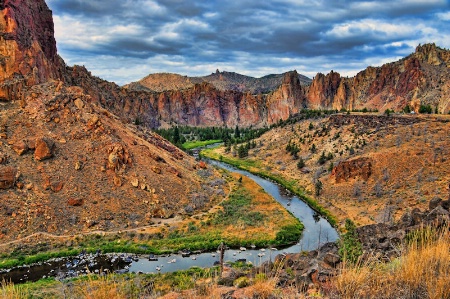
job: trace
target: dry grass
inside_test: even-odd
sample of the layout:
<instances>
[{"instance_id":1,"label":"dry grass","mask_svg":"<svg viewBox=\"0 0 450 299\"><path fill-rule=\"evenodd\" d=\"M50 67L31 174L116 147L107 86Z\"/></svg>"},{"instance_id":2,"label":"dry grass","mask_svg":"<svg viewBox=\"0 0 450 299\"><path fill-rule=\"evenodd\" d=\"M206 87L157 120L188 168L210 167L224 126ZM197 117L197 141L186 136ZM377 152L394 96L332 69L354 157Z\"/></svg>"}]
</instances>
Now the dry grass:
<instances>
[{"instance_id":1,"label":"dry grass","mask_svg":"<svg viewBox=\"0 0 450 299\"><path fill-rule=\"evenodd\" d=\"M427 230L423 230L413 235L413 239L406 248L404 254L399 258L391 262L386 264L374 261L352 267L344 267L341 274L335 278L335 296L339 298L418 298L443 299L450 298L450 234L448 228L439 232Z\"/></svg>"},{"instance_id":2,"label":"dry grass","mask_svg":"<svg viewBox=\"0 0 450 299\"><path fill-rule=\"evenodd\" d=\"M129 294L127 294L126 290L126 282L122 279L118 280L113 276L104 276L97 279L97 276L94 280L93 276L87 276L87 280L77 284L73 291L73 298L88 299L116 299L129 298Z\"/></svg>"},{"instance_id":3,"label":"dry grass","mask_svg":"<svg viewBox=\"0 0 450 299\"><path fill-rule=\"evenodd\" d=\"M18 286L11 283L9 283L3 282L0 289L0 297L4 299L17 299L26 298L28 292L22 288Z\"/></svg>"}]
</instances>

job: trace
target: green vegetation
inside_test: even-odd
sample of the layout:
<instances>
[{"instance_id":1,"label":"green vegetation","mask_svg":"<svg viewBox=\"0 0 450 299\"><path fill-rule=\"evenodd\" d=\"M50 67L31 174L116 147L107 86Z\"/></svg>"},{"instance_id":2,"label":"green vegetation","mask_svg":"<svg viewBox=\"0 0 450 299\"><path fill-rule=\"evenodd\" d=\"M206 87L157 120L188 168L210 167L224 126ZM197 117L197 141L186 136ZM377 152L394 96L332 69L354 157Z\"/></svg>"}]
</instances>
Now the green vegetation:
<instances>
[{"instance_id":1,"label":"green vegetation","mask_svg":"<svg viewBox=\"0 0 450 299\"><path fill-rule=\"evenodd\" d=\"M262 213L257 211L253 211L252 200L251 196L246 191L241 189L234 192L230 195L229 199L221 203L223 210L218 212L218 213L212 221L214 225L222 224L225 225L232 225L230 224L238 225L242 223L249 226L258 226L264 224L265 217Z\"/></svg>"},{"instance_id":2,"label":"green vegetation","mask_svg":"<svg viewBox=\"0 0 450 299\"><path fill-rule=\"evenodd\" d=\"M220 157L217 153L214 152L214 149L206 149L201 151L200 155L215 160L219 160L243 170L249 171L249 172L271 180L281 185L290 191L298 196L310 206L310 207L323 216L327 218L331 225L336 226L337 222L334 216L327 210L321 206L313 199L307 196L301 186L298 186L296 180L288 180L278 175L269 172L264 170L259 161L248 159L242 159L232 158L224 156Z\"/></svg>"},{"instance_id":3,"label":"green vegetation","mask_svg":"<svg viewBox=\"0 0 450 299\"><path fill-rule=\"evenodd\" d=\"M425 105L421 104L419 108L419 113L426 114L424 113L429 114L433 113L433 110L431 106L429 105Z\"/></svg>"},{"instance_id":4,"label":"green vegetation","mask_svg":"<svg viewBox=\"0 0 450 299\"><path fill-rule=\"evenodd\" d=\"M201 147L216 143L219 143L223 141L220 139L214 139L212 140L198 141L200 140L186 142L182 144L183 149L188 150L199 147Z\"/></svg>"},{"instance_id":5,"label":"green vegetation","mask_svg":"<svg viewBox=\"0 0 450 299\"><path fill-rule=\"evenodd\" d=\"M304 228L302 224L298 224L296 225L290 225L282 227L282 228L276 235L276 241L281 244L286 243L294 243L299 241L303 230Z\"/></svg>"},{"instance_id":6,"label":"green vegetation","mask_svg":"<svg viewBox=\"0 0 450 299\"><path fill-rule=\"evenodd\" d=\"M357 262L362 253L362 245L358 239L356 231L356 227L354 223L350 219L346 219L345 224L346 233L342 236L339 251L339 253L344 260L353 264Z\"/></svg>"},{"instance_id":7,"label":"green vegetation","mask_svg":"<svg viewBox=\"0 0 450 299\"><path fill-rule=\"evenodd\" d=\"M207 127L205 128L199 127L179 126L175 125L171 128L167 129L156 129L155 132L168 140L180 148L185 149L191 149L195 147L194 145L190 145L191 142L200 141L206 141L219 140L224 142L226 146L236 145L241 143L248 142L260 136L271 129L277 127L284 127L306 119L313 119L327 116L339 112L336 110L317 110L303 109L298 113L285 120L280 119L277 123L273 124L269 127L257 128L239 128L237 125L235 128L219 127Z\"/></svg>"},{"instance_id":8,"label":"green vegetation","mask_svg":"<svg viewBox=\"0 0 450 299\"><path fill-rule=\"evenodd\" d=\"M62 298L75 299L134 298L156 298L173 291L180 291L192 289L198 287L203 287L205 293L211 287L220 275L219 267L214 267L207 269L197 267L193 267L187 270L161 274L130 274L120 275L116 274L102 275L97 275L93 274L62 281L51 279L43 279L36 282L20 284L16 285L5 283L0 286L0 298Z\"/></svg>"}]
</instances>

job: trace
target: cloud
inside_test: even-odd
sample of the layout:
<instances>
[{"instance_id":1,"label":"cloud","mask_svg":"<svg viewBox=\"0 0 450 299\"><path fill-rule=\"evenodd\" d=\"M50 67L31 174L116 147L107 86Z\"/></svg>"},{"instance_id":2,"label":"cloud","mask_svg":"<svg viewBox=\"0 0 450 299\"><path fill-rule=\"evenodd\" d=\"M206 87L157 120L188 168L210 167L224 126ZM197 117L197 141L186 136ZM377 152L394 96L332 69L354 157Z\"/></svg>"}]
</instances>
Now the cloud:
<instances>
[{"instance_id":1,"label":"cloud","mask_svg":"<svg viewBox=\"0 0 450 299\"><path fill-rule=\"evenodd\" d=\"M446 0L334 1L318 0L312 1L290 0L204 1L170 0L114 0L102 1L80 0L46 0L54 13L56 36L59 54L70 64L83 64L96 75L123 84L137 80L152 72L173 72L188 75L204 75L218 68L255 76L262 76L268 73L280 73L294 68L312 77L318 72L326 72L332 69L345 74L354 74L368 66L395 60L412 52L419 43L434 42L441 47L450 47L450 34L447 28L450 17L450 6Z\"/></svg>"}]
</instances>

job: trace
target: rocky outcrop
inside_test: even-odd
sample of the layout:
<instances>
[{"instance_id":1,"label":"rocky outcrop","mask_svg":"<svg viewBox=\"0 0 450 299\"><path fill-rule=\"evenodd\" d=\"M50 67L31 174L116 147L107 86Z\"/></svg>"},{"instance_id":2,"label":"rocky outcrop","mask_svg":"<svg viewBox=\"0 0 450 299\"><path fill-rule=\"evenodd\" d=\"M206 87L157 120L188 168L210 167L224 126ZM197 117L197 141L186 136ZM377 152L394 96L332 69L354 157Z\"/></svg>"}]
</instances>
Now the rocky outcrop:
<instances>
[{"instance_id":1,"label":"rocky outcrop","mask_svg":"<svg viewBox=\"0 0 450 299\"><path fill-rule=\"evenodd\" d=\"M0 166L0 189L8 189L14 187L17 177L17 169L13 167L9 166Z\"/></svg>"},{"instance_id":2,"label":"rocky outcrop","mask_svg":"<svg viewBox=\"0 0 450 299\"><path fill-rule=\"evenodd\" d=\"M378 67L369 67L351 78L343 77L337 72L332 71L328 74L318 73L309 85L301 81L297 72L288 72L279 80L277 85L271 85L266 89L247 89L243 87L250 85L249 80L241 78L239 74L224 72L217 72L201 79L195 79L172 74L150 75L138 83L130 84L129 90L160 90L149 97L153 111L162 121L193 126L212 126L219 125L236 126L259 126L268 125L291 116L303 108L324 109L377 109L381 111L388 109L399 111L408 105L417 112L421 104L429 105L442 113L447 113L450 109L449 97L450 93L450 51L437 47L433 43L417 47L416 52L401 60ZM174 84L179 87L161 88L161 78L171 78L175 80ZM235 80L247 83L234 84Z\"/></svg>"},{"instance_id":3,"label":"rocky outcrop","mask_svg":"<svg viewBox=\"0 0 450 299\"><path fill-rule=\"evenodd\" d=\"M308 107L315 108L338 109L360 109L364 108L381 110L390 109L398 111L408 105L417 111L422 103L437 108L440 113L447 113L450 109L450 102L448 98L450 91L450 51L438 47L431 43L417 47L416 52L401 60L378 67L369 67L351 78L342 78L339 74L332 71L328 75L319 74L314 78L307 95Z\"/></svg>"},{"instance_id":4,"label":"rocky outcrop","mask_svg":"<svg viewBox=\"0 0 450 299\"><path fill-rule=\"evenodd\" d=\"M162 73L150 74L137 82L133 82L124 86L130 90L141 91L143 90L161 92L186 89L194 87L195 84L208 83L212 85L217 89L223 91L238 91L243 93L248 92L252 94L265 93L269 93L277 89L281 85L286 74L273 74L258 78L243 75L233 72L221 71L217 71L207 76L195 77L191 77L168 73ZM303 86L311 84L311 79L298 73L298 79Z\"/></svg>"},{"instance_id":5,"label":"rocky outcrop","mask_svg":"<svg viewBox=\"0 0 450 299\"><path fill-rule=\"evenodd\" d=\"M450 200L443 201L441 200L433 200L430 204L430 209L421 212L418 208L405 212L397 223L393 224L385 223L380 223L364 226L357 228L358 237L363 247L366 257L375 256L379 256L388 259L399 256L398 246L404 243L408 234L414 231L427 227L440 228L447 229L450 222L449 204Z\"/></svg>"},{"instance_id":6,"label":"rocky outcrop","mask_svg":"<svg viewBox=\"0 0 450 299\"><path fill-rule=\"evenodd\" d=\"M334 177L336 183L339 183L353 179L359 178L366 181L368 180L372 173L372 159L365 157L358 158L345 161L341 161L338 165L334 167L331 173L331 177Z\"/></svg>"},{"instance_id":7,"label":"rocky outcrop","mask_svg":"<svg viewBox=\"0 0 450 299\"><path fill-rule=\"evenodd\" d=\"M13 99L19 99L23 97L25 87L45 82L51 79L57 79L62 78L63 64L57 53L52 14L44 1L18 0L4 0L1 5L0 32L0 100L7 101Z\"/></svg>"}]
</instances>

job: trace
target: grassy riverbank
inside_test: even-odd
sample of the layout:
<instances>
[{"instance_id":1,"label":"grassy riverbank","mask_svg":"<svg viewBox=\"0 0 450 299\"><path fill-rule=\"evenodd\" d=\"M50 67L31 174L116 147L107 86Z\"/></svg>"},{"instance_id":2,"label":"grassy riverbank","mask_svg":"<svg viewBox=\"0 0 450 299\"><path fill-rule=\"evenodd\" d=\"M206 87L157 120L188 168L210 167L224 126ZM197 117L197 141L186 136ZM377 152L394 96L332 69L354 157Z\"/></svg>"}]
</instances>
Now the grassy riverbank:
<instances>
[{"instance_id":1,"label":"grassy riverbank","mask_svg":"<svg viewBox=\"0 0 450 299\"><path fill-rule=\"evenodd\" d=\"M31 241L16 247L12 246L7 248L0 256L0 268L9 268L20 265L44 261L54 257L73 256L84 250L88 252L94 252L99 249L103 252L122 252L142 254L160 254L177 252L183 249L213 251L223 242L228 246L232 248L254 244L258 247L279 246L295 243L300 238L303 226L300 222L252 180L238 175L223 172L231 190L223 202L207 212L195 215L181 217L177 219L167 219L153 226L132 230L117 232L109 232L70 236L66 238L48 239L41 238L37 244Z\"/></svg>"},{"instance_id":2,"label":"grassy riverbank","mask_svg":"<svg viewBox=\"0 0 450 299\"><path fill-rule=\"evenodd\" d=\"M0 297L5 299L28 298L64 299L141 298L190 298L207 299L224 298L232 292L245 295L238 298L388 298L450 298L448 270L450 266L450 256L448 252L450 239L448 226L440 230L422 230L412 233L409 241L398 248L402 256L387 262L381 262L376 259L364 263L344 264L338 275L331 278L322 290L319 283L310 284L308 292L303 291L305 286L302 279L292 285L277 284L286 277L279 275L280 271L264 272L236 264L231 266L242 275L231 281L235 288L222 286L225 280L220 278L219 268L204 269L196 268L164 274L135 274L117 275L113 274L104 276L93 275L62 281L44 279L37 282L17 285L4 283L0 288Z\"/></svg>"},{"instance_id":3,"label":"grassy riverbank","mask_svg":"<svg viewBox=\"0 0 450 299\"><path fill-rule=\"evenodd\" d=\"M296 180L289 180L279 175L274 174L269 171L264 170L263 165L258 161L247 158L243 159L235 158L228 156L224 156L220 154L213 148L207 149L201 151L200 155L214 160L221 161L234 166L240 169L245 170L257 175L271 180L281 185L298 196L312 208L323 216L327 218L331 225L336 226L337 224L337 219L332 215L330 211L319 205L317 201L306 195L302 187L297 184Z\"/></svg>"},{"instance_id":4,"label":"grassy riverbank","mask_svg":"<svg viewBox=\"0 0 450 299\"><path fill-rule=\"evenodd\" d=\"M194 149L194 148L206 146L211 144L223 142L219 139L216 140L197 141L192 141L186 142L182 144L182 147L187 150Z\"/></svg>"}]
</instances>

